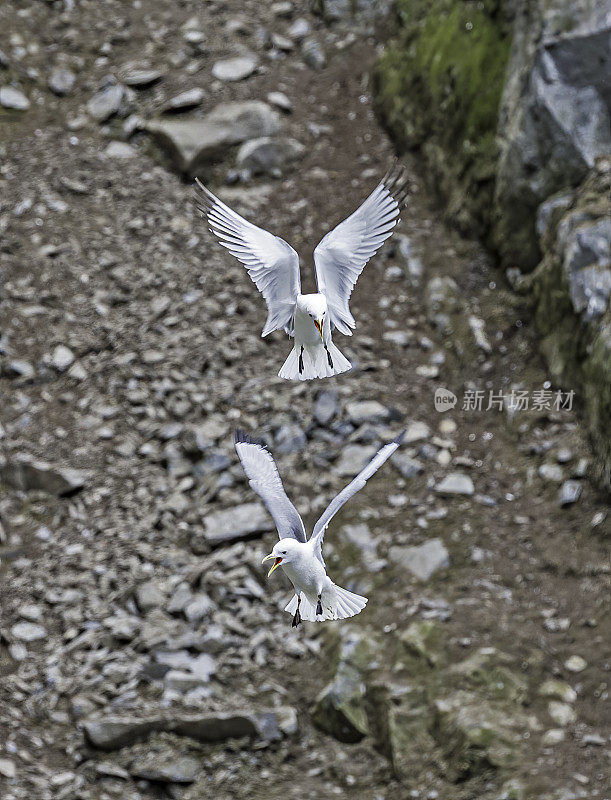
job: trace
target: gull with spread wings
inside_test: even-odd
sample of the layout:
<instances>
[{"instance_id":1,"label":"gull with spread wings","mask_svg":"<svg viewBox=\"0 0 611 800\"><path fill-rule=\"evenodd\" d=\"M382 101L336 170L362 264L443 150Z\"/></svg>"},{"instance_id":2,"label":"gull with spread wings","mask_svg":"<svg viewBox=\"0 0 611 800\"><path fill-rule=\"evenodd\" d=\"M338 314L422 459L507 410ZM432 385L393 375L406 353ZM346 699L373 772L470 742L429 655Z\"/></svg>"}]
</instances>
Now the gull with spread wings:
<instances>
[{"instance_id":1,"label":"gull with spread wings","mask_svg":"<svg viewBox=\"0 0 611 800\"><path fill-rule=\"evenodd\" d=\"M332 329L350 336L356 324L349 308L349 301L354 285L366 264L392 232L407 195L407 178L404 169L393 167L358 209L323 238L313 252L318 293L302 295L298 254L286 241L249 222L231 209L214 195L197 179L197 207L207 219L210 230L224 247L243 264L267 303L268 317L262 332L263 338L273 331L283 329L294 341L294 347L279 372L279 377L291 380L304 380L327 377L350 370L351 364L332 341Z\"/></svg>"},{"instance_id":2,"label":"gull with spread wings","mask_svg":"<svg viewBox=\"0 0 611 800\"><path fill-rule=\"evenodd\" d=\"M405 432L381 448L368 465L334 498L317 522L309 539L306 535L304 524L297 510L286 494L273 458L263 445L238 430L235 435L235 447L252 489L260 496L274 521L279 534L279 541L262 561L274 560L268 578L280 565L294 587L296 593L285 608L293 617L292 627L298 626L302 620L317 621L344 619L358 614L366 605L368 599L335 585L327 575L322 552L323 537L331 520L344 504L361 489L402 443Z\"/></svg>"}]
</instances>

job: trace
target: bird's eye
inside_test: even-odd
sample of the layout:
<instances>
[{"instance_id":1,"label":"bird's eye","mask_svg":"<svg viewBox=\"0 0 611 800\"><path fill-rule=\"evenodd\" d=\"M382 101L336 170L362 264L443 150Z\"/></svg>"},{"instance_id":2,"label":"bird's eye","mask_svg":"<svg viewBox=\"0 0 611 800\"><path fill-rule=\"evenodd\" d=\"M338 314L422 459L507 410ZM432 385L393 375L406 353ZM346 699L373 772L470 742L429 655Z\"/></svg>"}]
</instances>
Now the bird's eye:
<instances>
[{"instance_id":1,"label":"bird's eye","mask_svg":"<svg viewBox=\"0 0 611 800\"><path fill-rule=\"evenodd\" d=\"M282 555L286 555L287 553L287 551L282 551Z\"/></svg>"}]
</instances>

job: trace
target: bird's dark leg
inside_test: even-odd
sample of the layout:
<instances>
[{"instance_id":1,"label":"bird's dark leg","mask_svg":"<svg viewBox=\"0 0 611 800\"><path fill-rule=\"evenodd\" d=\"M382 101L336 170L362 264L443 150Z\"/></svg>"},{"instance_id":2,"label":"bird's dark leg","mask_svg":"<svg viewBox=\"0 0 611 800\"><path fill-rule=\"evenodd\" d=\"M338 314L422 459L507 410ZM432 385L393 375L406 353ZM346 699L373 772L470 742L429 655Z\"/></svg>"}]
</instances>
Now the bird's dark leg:
<instances>
[{"instance_id":1,"label":"bird's dark leg","mask_svg":"<svg viewBox=\"0 0 611 800\"><path fill-rule=\"evenodd\" d=\"M304 370L304 366L303 355L304 348L302 344L300 351L299 358L299 374L302 374Z\"/></svg>"},{"instance_id":2,"label":"bird's dark leg","mask_svg":"<svg viewBox=\"0 0 611 800\"><path fill-rule=\"evenodd\" d=\"M327 356L329 366L333 369L333 361L329 350L326 344L324 345Z\"/></svg>"},{"instance_id":3,"label":"bird's dark leg","mask_svg":"<svg viewBox=\"0 0 611 800\"><path fill-rule=\"evenodd\" d=\"M301 596L299 593L297 596L298 599L297 608L292 621L292 627L297 627L302 621L300 613L300 608Z\"/></svg>"},{"instance_id":4,"label":"bird's dark leg","mask_svg":"<svg viewBox=\"0 0 611 800\"><path fill-rule=\"evenodd\" d=\"M321 600L321 594L318 595L318 600L316 610L316 615L323 615L323 612Z\"/></svg>"}]
</instances>

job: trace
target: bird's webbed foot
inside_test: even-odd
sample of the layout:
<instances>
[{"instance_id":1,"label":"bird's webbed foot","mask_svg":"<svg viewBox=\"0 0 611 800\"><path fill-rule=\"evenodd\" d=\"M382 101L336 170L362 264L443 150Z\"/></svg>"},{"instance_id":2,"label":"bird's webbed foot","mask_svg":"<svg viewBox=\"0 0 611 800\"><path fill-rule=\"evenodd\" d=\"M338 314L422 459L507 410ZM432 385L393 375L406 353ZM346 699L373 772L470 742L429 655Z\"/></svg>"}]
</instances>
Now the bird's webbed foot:
<instances>
[{"instance_id":1,"label":"bird's webbed foot","mask_svg":"<svg viewBox=\"0 0 611 800\"><path fill-rule=\"evenodd\" d=\"M333 361L329 350L327 346L325 344L325 349L327 356L328 363L330 368L334 369Z\"/></svg>"},{"instance_id":2,"label":"bird's webbed foot","mask_svg":"<svg viewBox=\"0 0 611 800\"><path fill-rule=\"evenodd\" d=\"M299 374L302 374L304 370L303 352L304 350L303 346L301 346L299 355L299 359L298 366Z\"/></svg>"},{"instance_id":3,"label":"bird's webbed foot","mask_svg":"<svg viewBox=\"0 0 611 800\"><path fill-rule=\"evenodd\" d=\"M316 610L316 615L323 615L323 610L321 601L321 597L319 594Z\"/></svg>"},{"instance_id":4,"label":"bird's webbed foot","mask_svg":"<svg viewBox=\"0 0 611 800\"><path fill-rule=\"evenodd\" d=\"M294 615L292 622L292 628L296 627L300 624L301 624L302 620L299 609L297 609Z\"/></svg>"}]
</instances>

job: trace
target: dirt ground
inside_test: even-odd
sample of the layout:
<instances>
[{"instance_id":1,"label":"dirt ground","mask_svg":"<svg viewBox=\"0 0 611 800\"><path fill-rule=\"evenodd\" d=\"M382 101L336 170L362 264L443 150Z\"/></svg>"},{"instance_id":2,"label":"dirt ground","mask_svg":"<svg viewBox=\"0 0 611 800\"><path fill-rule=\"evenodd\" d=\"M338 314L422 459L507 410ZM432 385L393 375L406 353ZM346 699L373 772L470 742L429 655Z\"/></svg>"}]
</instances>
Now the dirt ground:
<instances>
[{"instance_id":1,"label":"dirt ground","mask_svg":"<svg viewBox=\"0 0 611 800\"><path fill-rule=\"evenodd\" d=\"M20 2L0 7L1 84L18 86L31 101L27 111L0 110L0 453L5 483L0 486L0 795L4 800L58 798L323 798L608 797L609 576L607 508L588 478L589 445L580 421L578 385L571 410L486 411L489 393L550 389L527 309L518 303L489 255L445 226L411 155L403 157L414 185L396 235L367 266L352 297L355 336L334 340L355 365L353 372L320 383L290 384L275 377L291 345L279 332L261 340L265 306L240 265L215 244L193 206L193 189L144 132L129 137L132 153L119 159L106 149L110 141L128 138L130 114L146 119L158 114L165 100L189 88L202 88L201 116L220 102L262 99L280 90L292 101L292 112L282 114L283 132L306 145L304 158L278 178L264 175L227 187L236 150L225 152L200 173L231 205L302 252L303 290L314 289L311 253L319 239L363 200L392 161L393 147L375 120L367 73L381 44L363 21L326 23L294 4L219 2ZM265 580L260 561L275 539L271 531L211 552L205 542L207 515L255 500L232 451L233 429L241 427L269 441L287 490L310 527L334 494L351 478L337 466L348 444L374 448L416 422L426 424L404 449L420 470L409 478L389 463L335 519L324 542L329 571L337 582L368 594L370 604L349 626L380 644L376 681L416 680L397 667L392 641L414 621L434 618L444 633L443 663L455 664L485 646L501 651L528 686L523 705L539 722L510 770L489 769L456 782L442 758L422 775L399 779L370 736L357 744L341 743L312 724L311 706L334 670L331 624L290 628L286 579ZM298 729L272 744L242 737L207 746L165 732L106 754L85 740L82 721L90 717L281 707L296 709ZM172 689L150 667L156 652L182 636L188 651L211 654L216 669L195 695ZM105 80L137 60L163 73L153 86L133 89L126 112L100 124L87 115L86 104ZM83 488L70 495L16 488L12 475L20 454L85 473ZM449 565L421 583L392 558L389 548L419 545L439 538L449 553ZM201 771L184 782L142 777L134 762L167 751L199 758ZM213 63L246 48L259 56L259 71L243 81L222 82L210 77ZM209 597L208 614L191 620L167 611L167 600L181 582ZM570 719L558 723L537 687L555 677L574 688ZM300 40L289 32L298 17L306 20L327 57L321 70L304 64ZM374 542L375 557L347 548L342 530L366 523ZM49 70L59 65L75 73L74 86L61 98L47 88ZM456 495L435 490L446 476L457 472L472 479L473 492ZM373 399L385 406L385 418L357 421L349 404ZM451 320L445 329L433 297L440 278L454 279L441 304ZM433 393L441 386L458 396L454 410L436 411ZM566 479L579 481L578 501L561 507L558 492ZM325 423L313 413L322 391L330 394L335 416ZM164 597L147 606L136 590L153 580ZM485 392L482 411L462 409L468 390ZM189 41L183 23L197 15L203 42ZM513 796L501 787L508 777L524 782L525 794ZM14 627L24 622L43 629L29 641ZM482 319L485 341L477 342L468 318ZM290 39L281 46L270 44L269 32Z\"/></svg>"}]
</instances>

